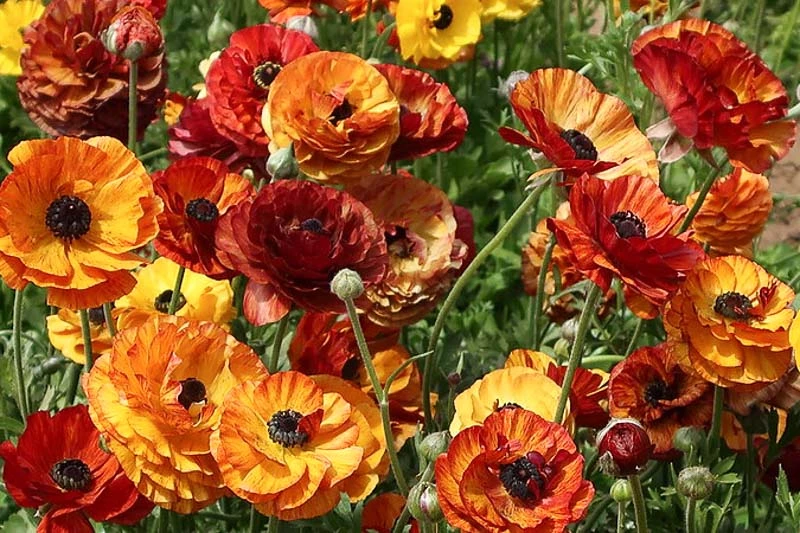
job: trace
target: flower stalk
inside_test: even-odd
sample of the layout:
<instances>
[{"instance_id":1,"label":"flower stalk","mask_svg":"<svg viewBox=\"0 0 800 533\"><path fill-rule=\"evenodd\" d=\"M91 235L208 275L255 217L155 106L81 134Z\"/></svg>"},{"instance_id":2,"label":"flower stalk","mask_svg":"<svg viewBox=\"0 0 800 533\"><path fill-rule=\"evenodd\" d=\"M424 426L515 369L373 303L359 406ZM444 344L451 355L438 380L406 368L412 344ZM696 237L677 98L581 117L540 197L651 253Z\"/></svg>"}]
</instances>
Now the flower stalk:
<instances>
[{"instance_id":1,"label":"flower stalk","mask_svg":"<svg viewBox=\"0 0 800 533\"><path fill-rule=\"evenodd\" d=\"M82 308L79 313L84 346L85 362L84 369L87 373L91 370L93 363L93 359L92 344L90 324L88 310Z\"/></svg>"},{"instance_id":2,"label":"flower stalk","mask_svg":"<svg viewBox=\"0 0 800 533\"><path fill-rule=\"evenodd\" d=\"M138 111L137 107L138 101L138 60L129 60L129 81L128 104L128 149L135 154L137 149L137 115Z\"/></svg>"},{"instance_id":3,"label":"flower stalk","mask_svg":"<svg viewBox=\"0 0 800 533\"><path fill-rule=\"evenodd\" d=\"M27 389L25 384L24 373L22 358L21 326L22 318L23 288L15 291L12 320L12 338L14 358L15 377L17 392L17 401L19 410L22 417L23 423L25 423L30 412L30 406Z\"/></svg>"},{"instance_id":4,"label":"flower stalk","mask_svg":"<svg viewBox=\"0 0 800 533\"><path fill-rule=\"evenodd\" d=\"M109 333L112 338L116 335L116 327L113 321L111 303L107 302L102 305L103 313Z\"/></svg>"},{"instance_id":5,"label":"flower stalk","mask_svg":"<svg viewBox=\"0 0 800 533\"><path fill-rule=\"evenodd\" d=\"M548 242L545 248L537 280L537 289L535 297L532 324L532 349L538 350L540 346L540 322L543 311L543 307L545 291L546 276L548 271L556 241L555 235L551 234Z\"/></svg>"},{"instance_id":6,"label":"flower stalk","mask_svg":"<svg viewBox=\"0 0 800 533\"><path fill-rule=\"evenodd\" d=\"M643 490L639 474L635 474L627 477L630 484L635 516L636 529L637 533L648 533L648 529L646 511Z\"/></svg>"},{"instance_id":7,"label":"flower stalk","mask_svg":"<svg viewBox=\"0 0 800 533\"><path fill-rule=\"evenodd\" d=\"M709 455L716 455L720 444L724 398L724 388L715 385L714 389L712 419L711 424L707 439L707 446Z\"/></svg>"},{"instance_id":8,"label":"flower stalk","mask_svg":"<svg viewBox=\"0 0 800 533\"><path fill-rule=\"evenodd\" d=\"M697 500L693 498L688 498L685 513L685 529L686 533L696 533L695 522L695 517L697 504Z\"/></svg>"},{"instance_id":9,"label":"flower stalk","mask_svg":"<svg viewBox=\"0 0 800 533\"><path fill-rule=\"evenodd\" d=\"M715 166L710 171L702 185L695 202L687 213L686 217L680 227L679 232L682 233L690 227L693 220L701 208L711 188L721 171L721 168Z\"/></svg>"},{"instance_id":10,"label":"flower stalk","mask_svg":"<svg viewBox=\"0 0 800 533\"><path fill-rule=\"evenodd\" d=\"M185 273L185 267L180 266L177 274L174 286L168 306L168 314L175 314L179 300L180 300L181 289Z\"/></svg>"},{"instance_id":11,"label":"flower stalk","mask_svg":"<svg viewBox=\"0 0 800 533\"><path fill-rule=\"evenodd\" d=\"M267 365L267 368L270 374L274 373L277 369L283 339L288 328L289 320L289 312L278 323L272 347L271 355Z\"/></svg>"}]
</instances>

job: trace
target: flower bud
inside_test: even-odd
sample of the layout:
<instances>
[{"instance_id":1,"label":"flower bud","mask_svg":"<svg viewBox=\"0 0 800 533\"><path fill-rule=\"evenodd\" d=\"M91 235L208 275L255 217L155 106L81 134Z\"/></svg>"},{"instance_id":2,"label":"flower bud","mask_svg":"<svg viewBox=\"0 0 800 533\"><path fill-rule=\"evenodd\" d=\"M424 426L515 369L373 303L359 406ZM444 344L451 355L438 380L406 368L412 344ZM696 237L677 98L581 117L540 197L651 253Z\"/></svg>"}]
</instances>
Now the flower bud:
<instances>
[{"instance_id":1,"label":"flower bud","mask_svg":"<svg viewBox=\"0 0 800 533\"><path fill-rule=\"evenodd\" d=\"M461 376L460 372L455 371L450 373L449 373L446 378L448 383L451 387L456 387L461 381Z\"/></svg>"},{"instance_id":2,"label":"flower bud","mask_svg":"<svg viewBox=\"0 0 800 533\"><path fill-rule=\"evenodd\" d=\"M278 150L270 155L267 161L266 168L267 172L276 180L290 178L297 176L299 169L294 155L293 148L290 146Z\"/></svg>"},{"instance_id":3,"label":"flower bud","mask_svg":"<svg viewBox=\"0 0 800 533\"><path fill-rule=\"evenodd\" d=\"M578 321L574 318L570 318L563 323L561 327L561 338L569 342L570 344L574 342L577 333L578 325Z\"/></svg>"},{"instance_id":4,"label":"flower bud","mask_svg":"<svg viewBox=\"0 0 800 533\"><path fill-rule=\"evenodd\" d=\"M530 76L529 72L522 70L518 70L511 72L508 78L503 81L498 89L498 93L504 98L509 98L516 84L526 79Z\"/></svg>"},{"instance_id":5,"label":"flower bud","mask_svg":"<svg viewBox=\"0 0 800 533\"><path fill-rule=\"evenodd\" d=\"M449 433L446 431L441 431L427 435L420 444L418 450L419 454L428 461L434 461L439 455L447 450L449 443Z\"/></svg>"},{"instance_id":6,"label":"flower bud","mask_svg":"<svg viewBox=\"0 0 800 533\"><path fill-rule=\"evenodd\" d=\"M305 33L314 40L317 40L319 36L319 32L316 24L313 18L309 16L296 16L289 18L285 25L287 29L297 30Z\"/></svg>"},{"instance_id":7,"label":"flower bud","mask_svg":"<svg viewBox=\"0 0 800 533\"><path fill-rule=\"evenodd\" d=\"M135 6L128 6L120 10L113 18L107 29L102 32L101 39L107 50L114 54L119 55L131 61L135 61L144 56L149 56L154 54L162 48L164 43L163 37L158 23L150 12L143 7Z\"/></svg>"},{"instance_id":8,"label":"flower bud","mask_svg":"<svg viewBox=\"0 0 800 533\"><path fill-rule=\"evenodd\" d=\"M334 275L330 285L333 293L343 300L350 299L354 299L360 296L364 291L363 283L360 275L355 271L348 269L342 269Z\"/></svg>"},{"instance_id":9,"label":"flower bud","mask_svg":"<svg viewBox=\"0 0 800 533\"><path fill-rule=\"evenodd\" d=\"M553 348L556 359L560 361L563 360L568 359L571 343L563 338L559 338L554 344Z\"/></svg>"},{"instance_id":10,"label":"flower bud","mask_svg":"<svg viewBox=\"0 0 800 533\"><path fill-rule=\"evenodd\" d=\"M688 467L684 469L679 473L676 485L676 489L678 493L688 498L697 499L703 499L708 497L712 493L715 483L715 476L706 466L697 466L695 467Z\"/></svg>"},{"instance_id":11,"label":"flower bud","mask_svg":"<svg viewBox=\"0 0 800 533\"><path fill-rule=\"evenodd\" d=\"M696 451L702 447L706 437L706 435L702 428L696 426L680 427L673 436L673 444L674 448L684 453L688 453L693 449Z\"/></svg>"},{"instance_id":12,"label":"flower bud","mask_svg":"<svg viewBox=\"0 0 800 533\"><path fill-rule=\"evenodd\" d=\"M420 482L410 489L408 497L408 507L411 514L415 519L421 522L432 523L437 522L442 519L443 515L439 506L436 486L428 482Z\"/></svg>"},{"instance_id":13,"label":"flower bud","mask_svg":"<svg viewBox=\"0 0 800 533\"><path fill-rule=\"evenodd\" d=\"M629 418L622 419L612 419L609 423L597 436L597 444L600 457L600 465L607 474L617 476L626 476L635 474L646 465L651 456L654 446L651 442L644 428L637 420Z\"/></svg>"},{"instance_id":14,"label":"flower bud","mask_svg":"<svg viewBox=\"0 0 800 533\"><path fill-rule=\"evenodd\" d=\"M207 38L209 43L214 49L226 47L230 36L237 29L232 23L221 16L221 11L217 11L210 25L207 30Z\"/></svg>"},{"instance_id":15,"label":"flower bud","mask_svg":"<svg viewBox=\"0 0 800 533\"><path fill-rule=\"evenodd\" d=\"M632 494L630 484L627 479L618 479L612 486L610 490L610 494L613 500L618 503L624 503L632 500Z\"/></svg>"}]
</instances>

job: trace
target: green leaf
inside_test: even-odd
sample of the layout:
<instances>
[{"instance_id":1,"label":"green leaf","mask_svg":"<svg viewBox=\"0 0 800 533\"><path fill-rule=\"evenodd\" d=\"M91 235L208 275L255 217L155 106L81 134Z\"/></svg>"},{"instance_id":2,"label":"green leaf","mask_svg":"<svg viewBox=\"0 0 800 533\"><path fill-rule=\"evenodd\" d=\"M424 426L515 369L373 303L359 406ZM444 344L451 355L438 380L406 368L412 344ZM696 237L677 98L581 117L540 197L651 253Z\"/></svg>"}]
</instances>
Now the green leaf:
<instances>
[{"instance_id":1,"label":"green leaf","mask_svg":"<svg viewBox=\"0 0 800 533\"><path fill-rule=\"evenodd\" d=\"M23 510L21 510L13 515L3 524L1 533L32 533L36 531L36 526L29 517L28 513Z\"/></svg>"},{"instance_id":2,"label":"green leaf","mask_svg":"<svg viewBox=\"0 0 800 533\"><path fill-rule=\"evenodd\" d=\"M0 416L0 430L4 430L18 435L22 433L24 429L24 425L21 421L5 416Z\"/></svg>"}]
</instances>

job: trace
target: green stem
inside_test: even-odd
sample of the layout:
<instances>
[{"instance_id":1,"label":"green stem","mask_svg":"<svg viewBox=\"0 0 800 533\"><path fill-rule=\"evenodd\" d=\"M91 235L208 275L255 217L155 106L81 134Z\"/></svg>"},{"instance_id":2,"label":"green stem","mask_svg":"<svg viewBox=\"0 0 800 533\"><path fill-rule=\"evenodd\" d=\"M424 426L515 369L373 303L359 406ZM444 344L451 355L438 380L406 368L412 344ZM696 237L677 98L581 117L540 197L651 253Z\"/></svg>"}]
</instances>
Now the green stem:
<instances>
[{"instance_id":1,"label":"green stem","mask_svg":"<svg viewBox=\"0 0 800 533\"><path fill-rule=\"evenodd\" d=\"M625 352L625 356L630 355L633 351L635 347L639 337L642 332L644 323L644 319L639 318L632 336L628 345Z\"/></svg>"},{"instance_id":2,"label":"green stem","mask_svg":"<svg viewBox=\"0 0 800 533\"><path fill-rule=\"evenodd\" d=\"M372 10L373 0L367 0L367 4L362 27L361 46L361 54L360 54L363 59L368 59L366 56L367 50L367 46L368 34L371 27L371 16Z\"/></svg>"},{"instance_id":3,"label":"green stem","mask_svg":"<svg viewBox=\"0 0 800 533\"><path fill-rule=\"evenodd\" d=\"M270 374L274 373L277 369L283 339L289 324L289 312L279 321L273 342L271 354L267 367Z\"/></svg>"},{"instance_id":4,"label":"green stem","mask_svg":"<svg viewBox=\"0 0 800 533\"><path fill-rule=\"evenodd\" d=\"M701 208L710 189L721 171L720 167L713 168L713 166L701 187L697 198L694 204L688 212L679 230L679 233L686 231L691 225L694 218Z\"/></svg>"},{"instance_id":5,"label":"green stem","mask_svg":"<svg viewBox=\"0 0 800 533\"><path fill-rule=\"evenodd\" d=\"M109 302L103 304L103 310L104 318L106 322L109 333L112 338L116 335L116 327L113 320L111 303Z\"/></svg>"},{"instance_id":6,"label":"green stem","mask_svg":"<svg viewBox=\"0 0 800 533\"><path fill-rule=\"evenodd\" d=\"M185 267L180 266L177 274L174 286L168 306L168 314L175 314L178 302L179 302L183 280L185 273Z\"/></svg>"},{"instance_id":7,"label":"green stem","mask_svg":"<svg viewBox=\"0 0 800 533\"><path fill-rule=\"evenodd\" d=\"M403 533L406 525L411 515L408 506L406 505L401 514L395 522L392 533ZM429 482L433 479L435 471L435 461L431 461L427 465L419 480L420 483Z\"/></svg>"},{"instance_id":8,"label":"green stem","mask_svg":"<svg viewBox=\"0 0 800 533\"><path fill-rule=\"evenodd\" d=\"M621 355L607 354L609 355L597 355L586 357L582 359L582 365L586 366L595 367L606 364L614 364L619 362L625 359L625 356Z\"/></svg>"},{"instance_id":9,"label":"green stem","mask_svg":"<svg viewBox=\"0 0 800 533\"><path fill-rule=\"evenodd\" d=\"M685 512L685 533L695 533L696 529L695 526L695 517L697 504L697 500L693 498L688 498L687 504Z\"/></svg>"},{"instance_id":10,"label":"green stem","mask_svg":"<svg viewBox=\"0 0 800 533\"><path fill-rule=\"evenodd\" d=\"M67 369L67 385L65 399L65 407L73 405L77 394L77 390L79 385L82 368L80 365L71 363Z\"/></svg>"},{"instance_id":11,"label":"green stem","mask_svg":"<svg viewBox=\"0 0 800 533\"><path fill-rule=\"evenodd\" d=\"M260 531L260 514L256 511L255 507L251 504L249 516L249 524L248 531L251 533L256 533ZM274 521L278 521L276 520L270 519L270 524Z\"/></svg>"},{"instance_id":12,"label":"green stem","mask_svg":"<svg viewBox=\"0 0 800 533\"><path fill-rule=\"evenodd\" d=\"M279 528L280 520L276 517L271 517L269 521L268 526L267 532L270 533L277 533Z\"/></svg>"},{"instance_id":13,"label":"green stem","mask_svg":"<svg viewBox=\"0 0 800 533\"><path fill-rule=\"evenodd\" d=\"M755 482L755 474L754 470L756 463L756 455L754 443L754 435L748 432L746 435L747 450L747 459L745 475L745 495L748 521L745 527L749 529L755 525Z\"/></svg>"},{"instance_id":14,"label":"green stem","mask_svg":"<svg viewBox=\"0 0 800 533\"><path fill-rule=\"evenodd\" d=\"M589 533L595 531L594 527L597 522L611 503L613 503L611 497L606 495L600 498L595 504L591 512L580 526L580 533Z\"/></svg>"},{"instance_id":15,"label":"green stem","mask_svg":"<svg viewBox=\"0 0 800 533\"><path fill-rule=\"evenodd\" d=\"M12 338L14 358L15 377L17 393L17 399L18 407L24 424L30 412L30 404L24 376L22 345L22 320L23 288L15 291L13 307L12 324Z\"/></svg>"},{"instance_id":16,"label":"green stem","mask_svg":"<svg viewBox=\"0 0 800 533\"><path fill-rule=\"evenodd\" d=\"M533 330L532 337L533 342L532 349L538 350L540 346L540 321L543 311L543 306L545 291L546 278L556 241L555 235L551 234L543 255L539 273L537 279L537 286L535 298L532 322L532 326Z\"/></svg>"},{"instance_id":17,"label":"green stem","mask_svg":"<svg viewBox=\"0 0 800 533\"><path fill-rule=\"evenodd\" d=\"M393 473L399 490L404 496L408 494L409 487L402 470L397 452L394 445L394 439L391 427L388 396L382 386L372 361L371 355L362 329L354 302L352 298L344 298L348 316L351 322L354 334L360 354L379 405L386 444Z\"/></svg>"},{"instance_id":18,"label":"green stem","mask_svg":"<svg viewBox=\"0 0 800 533\"><path fill-rule=\"evenodd\" d=\"M717 453L720 442L723 409L724 397L725 392L723 388L715 384L714 391L711 427L707 439L707 444L709 452L709 455L714 455Z\"/></svg>"},{"instance_id":19,"label":"green stem","mask_svg":"<svg viewBox=\"0 0 800 533\"><path fill-rule=\"evenodd\" d=\"M766 0L758 0L757 8L756 13L754 24L756 32L755 36L754 45L754 50L756 54L759 54L761 50L761 44L763 32L763 22L766 4Z\"/></svg>"},{"instance_id":20,"label":"green stem","mask_svg":"<svg viewBox=\"0 0 800 533\"><path fill-rule=\"evenodd\" d=\"M561 67L565 64L563 47L564 45L564 9L563 0L554 0L554 7L555 11L556 39L555 43L556 51L556 66Z\"/></svg>"},{"instance_id":21,"label":"green stem","mask_svg":"<svg viewBox=\"0 0 800 533\"><path fill-rule=\"evenodd\" d=\"M644 496L640 478L638 474L631 475L627 477L630 484L635 516L636 529L637 533L648 533L647 519Z\"/></svg>"},{"instance_id":22,"label":"green stem","mask_svg":"<svg viewBox=\"0 0 800 533\"><path fill-rule=\"evenodd\" d=\"M566 373L561 388L561 393L555 415L554 421L560 425L563 421L564 415L572 384L578 367L580 366L586 337L589 330L592 319L596 312L596 307L602 292L599 286L593 283L585 300L583 309L580 317L574 342L571 350Z\"/></svg>"},{"instance_id":23,"label":"green stem","mask_svg":"<svg viewBox=\"0 0 800 533\"><path fill-rule=\"evenodd\" d=\"M84 347L85 361L84 368L87 373L91 370L93 363L93 357L91 333L91 329L88 312L85 308L79 311Z\"/></svg>"},{"instance_id":24,"label":"green stem","mask_svg":"<svg viewBox=\"0 0 800 533\"><path fill-rule=\"evenodd\" d=\"M625 530L625 502L621 501L617 503L617 527L616 529L617 533L623 533Z\"/></svg>"},{"instance_id":25,"label":"green stem","mask_svg":"<svg viewBox=\"0 0 800 533\"><path fill-rule=\"evenodd\" d=\"M796 24L800 15L800 0L795 0L795 1L789 16L788 28L781 42L774 68L774 72L778 74L780 70L785 52L789 45Z\"/></svg>"},{"instance_id":26,"label":"green stem","mask_svg":"<svg viewBox=\"0 0 800 533\"><path fill-rule=\"evenodd\" d=\"M143 154L138 157L139 161L144 163L144 162L166 154L168 153L168 148L162 147L150 151Z\"/></svg>"},{"instance_id":27,"label":"green stem","mask_svg":"<svg viewBox=\"0 0 800 533\"><path fill-rule=\"evenodd\" d=\"M431 354L426 357L423 372L423 403L426 429L433 431L433 421L430 398L433 370L436 357L435 349L449 313L469 281L479 268L514 230L518 224L524 220L530 208L536 204L544 190L549 187L550 179L546 179L531 190L528 196L495 235L477 255L456 282L444 302L437 316L428 345L427 350Z\"/></svg>"},{"instance_id":28,"label":"green stem","mask_svg":"<svg viewBox=\"0 0 800 533\"><path fill-rule=\"evenodd\" d=\"M129 62L129 80L128 103L128 149L132 152L136 153L137 143L137 112L138 97L137 93L138 85L138 62L133 60Z\"/></svg>"}]
</instances>

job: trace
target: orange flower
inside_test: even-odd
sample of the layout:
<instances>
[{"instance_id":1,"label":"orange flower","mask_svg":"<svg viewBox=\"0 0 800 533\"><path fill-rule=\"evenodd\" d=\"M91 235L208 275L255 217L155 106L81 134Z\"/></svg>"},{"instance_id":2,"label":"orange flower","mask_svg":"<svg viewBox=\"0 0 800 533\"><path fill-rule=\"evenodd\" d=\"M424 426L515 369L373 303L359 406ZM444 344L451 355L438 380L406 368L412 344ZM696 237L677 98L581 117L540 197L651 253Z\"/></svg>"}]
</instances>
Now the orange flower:
<instances>
[{"instance_id":1,"label":"orange flower","mask_svg":"<svg viewBox=\"0 0 800 533\"><path fill-rule=\"evenodd\" d=\"M123 330L115 337L111 354L98 360L83 381L93 422L103 433L107 445L119 460L126 474L144 495L159 506L181 513L197 512L227 493L219 470L210 451L210 436L220 423L223 400L228 392L241 382L262 377L267 373L259 358L248 346L237 341L214 323L194 321L168 315L153 315L140 326Z\"/></svg>"},{"instance_id":2,"label":"orange flower","mask_svg":"<svg viewBox=\"0 0 800 533\"><path fill-rule=\"evenodd\" d=\"M700 375L703 379L723 387L736 387L758 385L776 381L788 371L792 355L788 331L795 314L790 306L795 296L791 288L772 276L760 266L740 256L725 256L703 260L687 277L685 282L664 309L664 323L671 349L679 364L688 372Z\"/></svg>"},{"instance_id":3,"label":"orange flower","mask_svg":"<svg viewBox=\"0 0 800 533\"><path fill-rule=\"evenodd\" d=\"M692 227L695 231L695 237L698 241L709 244L712 250L719 254L734 254L741 251L748 251L748 256L752 256L752 241L764 228L773 204L766 176L752 173L742 168L735 168L732 173L716 181L712 186L701 207L692 222ZM686 198L687 207L691 208L696 201L699 193L695 193Z\"/></svg>"},{"instance_id":4,"label":"orange flower","mask_svg":"<svg viewBox=\"0 0 800 533\"><path fill-rule=\"evenodd\" d=\"M60 309L57 314L49 315L46 320L48 337L52 345L66 357L76 363L82 365L86 363L85 348L80 317L77 312L66 309ZM110 353L112 345L112 339L105 321L102 307L96 307L88 310L90 324L91 346L94 360L105 354ZM112 317L116 317L118 311L112 310Z\"/></svg>"},{"instance_id":5,"label":"orange flower","mask_svg":"<svg viewBox=\"0 0 800 533\"><path fill-rule=\"evenodd\" d=\"M348 53L323 51L304 56L285 66L272 83L264 118L264 129L277 147L282 148L292 145L301 171L316 179L338 183L350 183L379 169L387 162L391 148L400 133L399 104L387 81L375 68L359 57Z\"/></svg>"},{"instance_id":6,"label":"orange flower","mask_svg":"<svg viewBox=\"0 0 800 533\"><path fill-rule=\"evenodd\" d=\"M365 394L341 379L323 375L314 380L297 372L290 371L276 374L261 380L245 382L231 391L224 403L221 424L212 439L212 449L226 483L235 494L252 503L262 513L285 520L319 517L334 508L344 491L352 501L364 500L377 484L380 476L388 472L388 460L385 441L382 436L380 415L373 401Z\"/></svg>"},{"instance_id":7,"label":"orange flower","mask_svg":"<svg viewBox=\"0 0 800 533\"><path fill-rule=\"evenodd\" d=\"M795 139L795 121L782 119L786 116L789 100L781 81L769 70L762 60L726 29L708 21L688 18L661 26L642 34L632 45L633 62L645 85L662 100L669 115L669 121L666 125L671 140L681 140L682 144L706 150L716 146L723 146L734 166L743 166L752 172L763 172L771 166L773 160L780 159L787 154Z\"/></svg>"},{"instance_id":8,"label":"orange flower","mask_svg":"<svg viewBox=\"0 0 800 533\"><path fill-rule=\"evenodd\" d=\"M420 158L438 152L452 151L463 141L468 125L468 118L466 112L456 101L447 85L443 83L437 83L433 77L421 71L389 64L381 64L376 67L386 79L400 103L400 135L390 151L389 161Z\"/></svg>"},{"instance_id":9,"label":"orange flower","mask_svg":"<svg viewBox=\"0 0 800 533\"><path fill-rule=\"evenodd\" d=\"M107 28L118 11L129 4L128 0L53 0L47 7L43 16L29 27L24 34L25 47L21 58L22 74L17 81L20 102L36 125L50 135L68 135L83 138L99 135L109 135L122 140L127 140L129 62L123 57L107 51L101 40L101 32ZM146 127L154 120L166 94L166 73L163 48L156 43L156 49L138 59L138 135L142 136Z\"/></svg>"},{"instance_id":10,"label":"orange flower","mask_svg":"<svg viewBox=\"0 0 800 533\"><path fill-rule=\"evenodd\" d=\"M658 182L658 169L655 154L649 141L637 128L630 112L624 103L616 97L599 92L587 78L571 70L555 68L536 70L526 79L517 83L511 93L511 102L515 112L528 131L528 135L507 127L500 128L500 134L506 141L528 147L540 152L571 181L586 173L608 181L627 175L638 175Z\"/></svg>"},{"instance_id":11,"label":"orange flower","mask_svg":"<svg viewBox=\"0 0 800 533\"><path fill-rule=\"evenodd\" d=\"M573 418L577 426L598 429L605 427L609 420L609 415L605 407L607 392L608 374L600 370L589 370L578 367L570 390L569 399ZM509 355L504 368L517 367L523 367L530 368L548 377L560 387L563 383L567 368L563 365L559 365L549 356L542 352L524 349L513 350Z\"/></svg>"},{"instance_id":12,"label":"orange flower","mask_svg":"<svg viewBox=\"0 0 800 533\"><path fill-rule=\"evenodd\" d=\"M274 23L279 24L284 24L291 18L297 16L304 16L311 15L314 11L312 7L312 0L258 0L259 4L263 7L269 10L269 20Z\"/></svg>"},{"instance_id":13,"label":"orange flower","mask_svg":"<svg viewBox=\"0 0 800 533\"><path fill-rule=\"evenodd\" d=\"M366 289L366 296L372 305L367 310L367 317L379 325L396 328L419 321L437 304L460 272L470 252L464 236L457 236L458 223L451 203L442 190L405 172L398 175L375 175L364 179L348 190L371 210L382 227L389 253L389 272L381 282Z\"/></svg>"},{"instance_id":14,"label":"orange flower","mask_svg":"<svg viewBox=\"0 0 800 533\"><path fill-rule=\"evenodd\" d=\"M183 159L171 165L165 170L157 172L153 175L154 190L164 201L165 210L158 218L160 230L153 245L158 252L190 270L217 279L233 278L237 272L227 268L218 258L223 252L217 249L214 241L219 218L235 205L255 194L250 182L237 174L230 173L224 163L211 158L194 157Z\"/></svg>"},{"instance_id":15,"label":"orange flower","mask_svg":"<svg viewBox=\"0 0 800 533\"><path fill-rule=\"evenodd\" d=\"M383 493L371 499L364 505L361 526L362 533L368 533L372 531L379 533L392 533L396 520L402 513L406 504L406 498L400 494L394 493ZM411 533L418 531L418 527L413 519Z\"/></svg>"},{"instance_id":16,"label":"orange flower","mask_svg":"<svg viewBox=\"0 0 800 533\"><path fill-rule=\"evenodd\" d=\"M548 219L548 226L567 255L569 263L605 291L609 290L613 278L618 277L624 284L626 291L626 304L640 316L654 317L657 310L680 285L703 253L699 246L690 241L688 232L674 235L687 210L685 207L671 204L656 183L646 178L625 176L609 182L585 174L572 188L569 198L572 216L569 220Z\"/></svg>"},{"instance_id":17,"label":"orange flower","mask_svg":"<svg viewBox=\"0 0 800 533\"><path fill-rule=\"evenodd\" d=\"M48 304L71 309L95 307L129 293L136 281L128 270L140 265L144 260L132 252L149 242L158 232L157 217L163 205L153 191L151 180L141 163L117 140L101 136L85 141L63 137L55 140L24 141L7 154L15 169L0 185L0 256L6 263L0 270L7 282L17 289L27 281L48 289Z\"/></svg>"},{"instance_id":18,"label":"orange flower","mask_svg":"<svg viewBox=\"0 0 800 533\"><path fill-rule=\"evenodd\" d=\"M538 533L562 532L568 524L582 520L595 493L591 483L583 478L584 459L564 428L524 409L503 409L489 416L482 426L471 427L455 436L447 452L436 459L435 472L440 507L450 525L470 533L498 533L511 530Z\"/></svg>"},{"instance_id":19,"label":"orange flower","mask_svg":"<svg viewBox=\"0 0 800 533\"><path fill-rule=\"evenodd\" d=\"M711 399L712 387L703 379L685 372L662 345L651 347L644 347L635 351L612 370L608 388L609 408L610 414L616 418L634 418L642 423L651 441L655 446L654 453L663 456L673 450L673 437L678 428L686 426L705 426L710 422L712 411Z\"/></svg>"}]
</instances>

